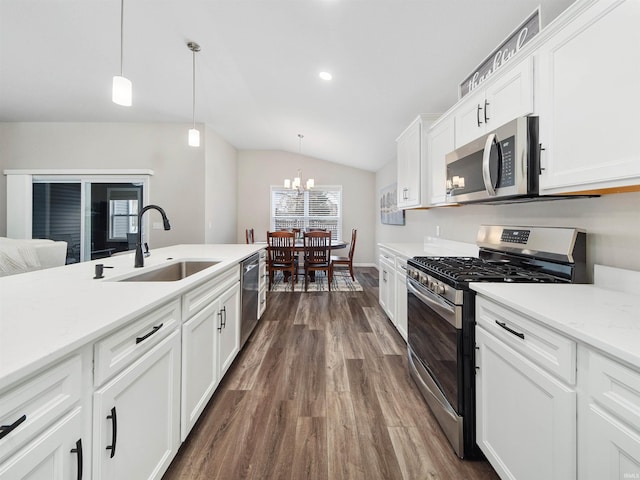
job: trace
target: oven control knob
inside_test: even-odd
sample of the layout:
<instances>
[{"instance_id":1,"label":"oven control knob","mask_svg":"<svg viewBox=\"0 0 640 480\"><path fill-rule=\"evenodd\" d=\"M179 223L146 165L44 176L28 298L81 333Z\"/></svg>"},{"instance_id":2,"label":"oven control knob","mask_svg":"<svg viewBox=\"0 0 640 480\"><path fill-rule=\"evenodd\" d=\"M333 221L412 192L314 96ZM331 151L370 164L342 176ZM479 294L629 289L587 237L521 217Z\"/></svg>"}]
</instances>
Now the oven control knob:
<instances>
[{"instance_id":1,"label":"oven control knob","mask_svg":"<svg viewBox=\"0 0 640 480\"><path fill-rule=\"evenodd\" d=\"M444 294L445 290L445 288L444 284L440 283L436 283L434 291L436 291L434 292L441 295Z\"/></svg>"}]
</instances>

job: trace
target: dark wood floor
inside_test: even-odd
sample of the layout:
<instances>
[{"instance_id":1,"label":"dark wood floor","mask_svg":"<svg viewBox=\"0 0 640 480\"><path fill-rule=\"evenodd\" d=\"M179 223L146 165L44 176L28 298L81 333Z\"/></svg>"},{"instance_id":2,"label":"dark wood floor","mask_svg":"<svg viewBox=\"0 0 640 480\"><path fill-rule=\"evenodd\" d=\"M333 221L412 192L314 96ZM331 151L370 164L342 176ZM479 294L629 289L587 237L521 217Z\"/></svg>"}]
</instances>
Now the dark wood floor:
<instances>
[{"instance_id":1,"label":"dark wood floor","mask_svg":"<svg viewBox=\"0 0 640 480\"><path fill-rule=\"evenodd\" d=\"M249 341L234 363L166 474L164 480L306 479L413 479L498 479L488 462L461 461L454 454L407 372L406 345L378 305L378 277L376 268L359 268L355 273L365 292L269 293L266 312Z\"/></svg>"}]
</instances>

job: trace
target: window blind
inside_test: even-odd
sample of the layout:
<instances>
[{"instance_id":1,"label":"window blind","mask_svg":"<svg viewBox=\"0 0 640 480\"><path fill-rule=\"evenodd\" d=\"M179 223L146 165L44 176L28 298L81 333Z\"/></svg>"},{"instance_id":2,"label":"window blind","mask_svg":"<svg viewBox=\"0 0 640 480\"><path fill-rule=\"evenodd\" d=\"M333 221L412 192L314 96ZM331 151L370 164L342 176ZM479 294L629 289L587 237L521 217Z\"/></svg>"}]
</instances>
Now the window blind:
<instances>
[{"instance_id":1,"label":"window blind","mask_svg":"<svg viewBox=\"0 0 640 480\"><path fill-rule=\"evenodd\" d=\"M300 192L296 190L285 189L279 186L271 186L271 230L279 230L297 228L304 230L319 228L332 232L332 240L342 240L342 186L316 186L311 190Z\"/></svg>"}]
</instances>

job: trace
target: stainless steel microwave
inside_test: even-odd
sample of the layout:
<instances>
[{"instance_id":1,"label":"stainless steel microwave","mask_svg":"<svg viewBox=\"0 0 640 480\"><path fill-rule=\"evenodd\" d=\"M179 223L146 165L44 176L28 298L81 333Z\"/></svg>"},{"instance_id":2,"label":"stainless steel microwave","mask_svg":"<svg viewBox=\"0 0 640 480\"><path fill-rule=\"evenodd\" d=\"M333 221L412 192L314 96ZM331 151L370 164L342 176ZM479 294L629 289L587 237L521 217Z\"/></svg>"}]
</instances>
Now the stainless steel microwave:
<instances>
[{"instance_id":1,"label":"stainless steel microwave","mask_svg":"<svg viewBox=\"0 0 640 480\"><path fill-rule=\"evenodd\" d=\"M538 133L538 117L520 117L446 155L447 175L447 202L456 203L500 203L512 201L521 201L538 197L539 154Z\"/></svg>"}]
</instances>

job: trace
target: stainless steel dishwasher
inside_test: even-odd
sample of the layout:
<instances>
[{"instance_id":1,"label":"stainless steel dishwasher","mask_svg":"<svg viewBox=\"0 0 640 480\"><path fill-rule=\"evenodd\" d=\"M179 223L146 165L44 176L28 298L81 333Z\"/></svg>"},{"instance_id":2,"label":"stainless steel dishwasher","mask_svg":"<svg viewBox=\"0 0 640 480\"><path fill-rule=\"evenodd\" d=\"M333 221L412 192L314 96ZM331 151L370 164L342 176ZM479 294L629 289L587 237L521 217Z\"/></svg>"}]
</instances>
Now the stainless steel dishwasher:
<instances>
[{"instance_id":1,"label":"stainless steel dishwasher","mask_svg":"<svg viewBox=\"0 0 640 480\"><path fill-rule=\"evenodd\" d=\"M258 321L259 269L259 254L257 253L244 260L241 264L242 268L241 285L241 300L242 304L241 321L241 341L240 348L243 346L255 327Z\"/></svg>"}]
</instances>

